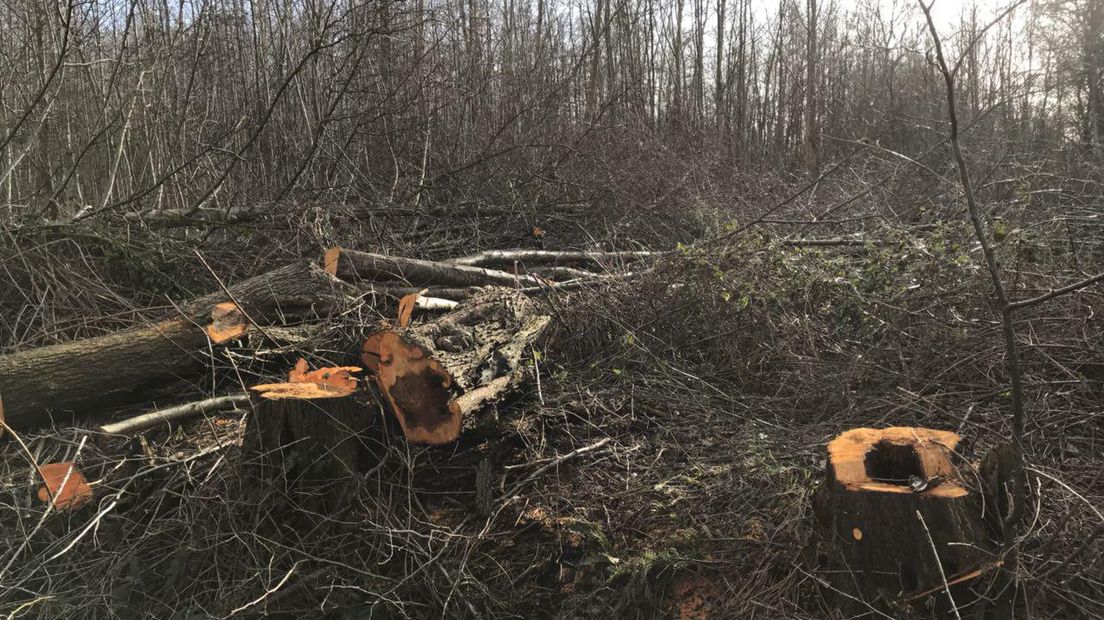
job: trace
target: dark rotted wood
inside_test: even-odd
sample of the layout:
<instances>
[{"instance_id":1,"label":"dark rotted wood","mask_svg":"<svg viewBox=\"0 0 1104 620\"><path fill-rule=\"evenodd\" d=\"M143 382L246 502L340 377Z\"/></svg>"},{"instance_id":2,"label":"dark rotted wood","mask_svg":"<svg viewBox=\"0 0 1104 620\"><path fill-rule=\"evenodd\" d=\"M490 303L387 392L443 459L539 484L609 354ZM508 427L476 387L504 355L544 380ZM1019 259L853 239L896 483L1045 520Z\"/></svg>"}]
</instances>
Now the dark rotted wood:
<instances>
[{"instance_id":1,"label":"dark rotted wood","mask_svg":"<svg viewBox=\"0 0 1104 620\"><path fill-rule=\"evenodd\" d=\"M408 441L413 443L439 445L455 441L466 426L475 424L473 414L498 401L525 378L523 359L526 350L546 328L550 318L539 313L535 304L516 289L486 287L477 290L451 312L428 321L376 332L364 343L362 360L401 426Z\"/></svg>"},{"instance_id":2,"label":"dark rotted wood","mask_svg":"<svg viewBox=\"0 0 1104 620\"><path fill-rule=\"evenodd\" d=\"M951 593L957 606L979 609L979 597L999 568L991 552L997 546L982 517L982 498L968 488L967 472L959 473L950 457L959 439L954 433L920 428L899 427L884 429L852 429L830 442L825 481L812 498L817 528L817 567L832 586L830 594L842 608L858 613L869 612L868 603L893 615L907 614L907 608L932 610L940 618L952 613L943 578L951 583Z\"/></svg>"}]
</instances>

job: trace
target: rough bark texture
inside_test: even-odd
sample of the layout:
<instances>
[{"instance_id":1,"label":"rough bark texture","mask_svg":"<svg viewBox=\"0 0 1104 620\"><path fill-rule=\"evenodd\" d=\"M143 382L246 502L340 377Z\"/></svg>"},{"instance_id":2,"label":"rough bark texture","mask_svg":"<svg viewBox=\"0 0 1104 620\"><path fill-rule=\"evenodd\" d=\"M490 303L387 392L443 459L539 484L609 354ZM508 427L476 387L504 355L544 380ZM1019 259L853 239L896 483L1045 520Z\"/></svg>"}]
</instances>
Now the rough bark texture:
<instances>
[{"instance_id":1,"label":"rough bark texture","mask_svg":"<svg viewBox=\"0 0 1104 620\"><path fill-rule=\"evenodd\" d=\"M288 318L305 318L313 316L325 316L339 309L344 301L344 293L349 290L348 286L314 263L299 261L227 287L235 301L252 320L262 324L281 324ZM208 317L217 304L228 301L225 292L220 290L183 305L184 316L195 319Z\"/></svg>"},{"instance_id":2,"label":"rough bark texture","mask_svg":"<svg viewBox=\"0 0 1104 620\"><path fill-rule=\"evenodd\" d=\"M433 285L449 287L494 285L507 287L516 286L538 286L542 283L532 276L516 275L503 271L470 266L395 257L334 247L327 251L324 260L326 271L344 280L403 281L415 287Z\"/></svg>"},{"instance_id":3,"label":"rough bark texture","mask_svg":"<svg viewBox=\"0 0 1104 620\"><path fill-rule=\"evenodd\" d=\"M204 328L187 321L177 319L159 323L149 327L129 330L100 337L34 349L0 357L0 393L4 401L7 423L17 430L66 421L75 413L96 409L104 409L133 402L164 384L192 375L203 367L208 341Z\"/></svg>"},{"instance_id":4,"label":"rough bark texture","mask_svg":"<svg viewBox=\"0 0 1104 620\"><path fill-rule=\"evenodd\" d=\"M886 610L925 599L941 614L951 613L951 605L943 583L946 578L957 606L977 603L978 595L972 588L983 589L986 579L974 579L971 574L983 575L991 564L993 544L983 519L980 497L967 489L949 457L959 438L953 433L928 429L899 427L884 429L852 429L830 442L826 480L814 497L814 512L818 523L818 567L830 576L833 588ZM840 606L870 611L865 604L840 596Z\"/></svg>"},{"instance_id":5,"label":"rough bark texture","mask_svg":"<svg viewBox=\"0 0 1104 620\"><path fill-rule=\"evenodd\" d=\"M524 263L530 268L540 265L600 267L609 264L632 262L657 256L656 252L642 251L602 252L531 250L490 250L464 257L453 259L447 262L456 265L480 266L495 265L510 265L515 262Z\"/></svg>"},{"instance_id":6,"label":"rough bark texture","mask_svg":"<svg viewBox=\"0 0 1104 620\"><path fill-rule=\"evenodd\" d=\"M208 332L221 305L228 302L226 292L220 291L183 305L171 318L153 325L88 339L48 346L0 356L0 396L3 400L8 424L17 429L30 428L68 419L74 414L141 402L149 393L181 379L195 376L210 360L210 342ZM286 266L229 287L230 296L249 318L261 324L281 323L292 317L301 318L334 312L343 300L341 283L318 267L304 262Z\"/></svg>"},{"instance_id":7,"label":"rough bark texture","mask_svg":"<svg viewBox=\"0 0 1104 620\"><path fill-rule=\"evenodd\" d=\"M428 322L414 324L406 328L377 332L365 342L362 361L373 376L409 440L414 443L443 444L456 440L473 414L499 399L523 378L523 356L525 349L539 337L549 322L549 317L540 315L532 301L516 290L488 287L472 295L452 312Z\"/></svg>"},{"instance_id":8,"label":"rough bark texture","mask_svg":"<svg viewBox=\"0 0 1104 620\"><path fill-rule=\"evenodd\" d=\"M294 506L308 512L333 515L344 507L355 486L355 475L367 471L378 462L368 433L376 421L376 409L368 391L336 391L332 393L320 391L310 397L268 398L263 392L253 398L253 410L249 417L242 450L250 472L266 488L274 488L287 493Z\"/></svg>"}]
</instances>

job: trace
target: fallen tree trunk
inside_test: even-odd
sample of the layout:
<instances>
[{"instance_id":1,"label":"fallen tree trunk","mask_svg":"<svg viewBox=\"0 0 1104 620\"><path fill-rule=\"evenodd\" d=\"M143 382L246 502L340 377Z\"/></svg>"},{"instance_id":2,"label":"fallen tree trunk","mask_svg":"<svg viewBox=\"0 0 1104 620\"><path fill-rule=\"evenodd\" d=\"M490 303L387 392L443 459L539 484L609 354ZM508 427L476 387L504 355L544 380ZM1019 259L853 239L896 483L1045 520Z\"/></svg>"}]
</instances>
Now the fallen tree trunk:
<instances>
[{"instance_id":1,"label":"fallen tree trunk","mask_svg":"<svg viewBox=\"0 0 1104 620\"><path fill-rule=\"evenodd\" d=\"M955 433L922 428L896 427L883 429L855 428L840 435L828 444L827 479L814 496L814 513L817 519L819 539L818 568L827 573L835 590L849 595L838 603L845 607L858 600L887 609L918 600L918 592L935 597L934 605L943 615L951 610L951 599L959 606L975 603L981 594L970 589L977 584L968 576L987 573L995 547L982 516L980 497L968 490L950 458L960 438Z\"/></svg>"},{"instance_id":2,"label":"fallen tree trunk","mask_svg":"<svg viewBox=\"0 0 1104 620\"><path fill-rule=\"evenodd\" d=\"M603 267L612 264L633 262L657 256L657 252L643 251L620 251L608 252L529 250L491 250L464 257L449 260L448 262L455 265L477 266L498 265L509 265L516 262L525 264L531 267L538 265L568 266L572 267L585 266Z\"/></svg>"},{"instance_id":3,"label":"fallen tree trunk","mask_svg":"<svg viewBox=\"0 0 1104 620\"><path fill-rule=\"evenodd\" d=\"M498 400L524 377L523 356L525 349L539 337L549 322L549 317L538 314L534 303L517 290L489 287L473 294L452 312L428 322L375 332L364 342L362 360L397 419L408 441L412 443L439 445L455 441L473 414Z\"/></svg>"},{"instance_id":4,"label":"fallen tree trunk","mask_svg":"<svg viewBox=\"0 0 1104 620\"><path fill-rule=\"evenodd\" d=\"M540 285L540 280L533 276L512 274L504 271L454 264L396 257L334 247L325 252L324 263L327 272L343 280L350 281L364 280L375 281L403 281L415 287L423 287L432 285L448 287L481 286L492 285L510 287Z\"/></svg>"},{"instance_id":5,"label":"fallen tree trunk","mask_svg":"<svg viewBox=\"0 0 1104 620\"><path fill-rule=\"evenodd\" d=\"M304 263L293 264L244 281L227 289L182 305L172 318L150 325L103 336L37 348L0 356L0 392L8 425L18 430L69 419L72 415L140 402L150 393L183 378L194 376L210 362L210 345L232 341L252 329L254 323L281 323L288 319L328 314L342 306L344 285L318 267Z\"/></svg>"}]
</instances>

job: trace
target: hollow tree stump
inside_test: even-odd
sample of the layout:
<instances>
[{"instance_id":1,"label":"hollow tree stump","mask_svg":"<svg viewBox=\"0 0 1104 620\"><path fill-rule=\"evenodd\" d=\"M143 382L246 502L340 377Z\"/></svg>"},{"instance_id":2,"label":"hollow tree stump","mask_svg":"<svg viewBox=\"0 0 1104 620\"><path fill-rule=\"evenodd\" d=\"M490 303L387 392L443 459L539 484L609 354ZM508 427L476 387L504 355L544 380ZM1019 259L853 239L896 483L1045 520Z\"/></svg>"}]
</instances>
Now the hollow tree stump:
<instances>
[{"instance_id":1,"label":"hollow tree stump","mask_svg":"<svg viewBox=\"0 0 1104 620\"><path fill-rule=\"evenodd\" d=\"M377 417L370 393L359 389L351 373L361 369L353 367L325 368L306 373L304 361L289 373L289 382L254 386L253 411L247 425L242 451L253 479L287 490L295 507L320 514L334 514L345 506L354 486L356 474L365 472L378 462L369 433Z\"/></svg>"},{"instance_id":2,"label":"hollow tree stump","mask_svg":"<svg viewBox=\"0 0 1104 620\"><path fill-rule=\"evenodd\" d=\"M526 348L537 339L549 323L549 317L538 313L534 303L517 290L499 287L483 287L449 313L425 323L407 325L410 307L400 311L400 327L376 331L364 343L361 359L400 424L406 438L410 443L439 445L456 441L465 427L477 423L472 415L498 401L524 378L523 358Z\"/></svg>"},{"instance_id":3,"label":"hollow tree stump","mask_svg":"<svg viewBox=\"0 0 1104 620\"><path fill-rule=\"evenodd\" d=\"M876 606L901 612L901 607L926 603L940 615L951 611L943 580L947 581L957 607L977 603L979 595L971 590L987 580L977 578L994 568L993 555L985 552L995 548L982 516L982 504L979 495L968 488L970 474L960 475L950 457L960 438L955 433L924 428L896 427L883 429L857 428L841 434L828 444L827 479L812 499L818 532L818 565L837 593L842 592ZM840 607L869 610L866 605L841 596Z\"/></svg>"}]
</instances>

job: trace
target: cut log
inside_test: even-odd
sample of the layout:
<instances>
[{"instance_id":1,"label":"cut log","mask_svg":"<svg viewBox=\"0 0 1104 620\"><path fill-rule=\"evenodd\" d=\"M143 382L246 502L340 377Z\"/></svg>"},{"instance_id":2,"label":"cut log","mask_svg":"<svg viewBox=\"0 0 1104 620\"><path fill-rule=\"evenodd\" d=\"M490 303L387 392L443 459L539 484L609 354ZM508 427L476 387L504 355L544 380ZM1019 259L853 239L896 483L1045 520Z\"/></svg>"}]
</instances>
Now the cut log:
<instances>
[{"instance_id":1,"label":"cut log","mask_svg":"<svg viewBox=\"0 0 1104 620\"><path fill-rule=\"evenodd\" d=\"M608 252L528 250L491 250L460 258L452 259L448 262L457 265L477 266L498 265L509 265L516 262L526 264L531 268L537 265L546 265L603 267L609 264L628 263L655 257L659 253L646 251L622 251Z\"/></svg>"},{"instance_id":2,"label":"cut log","mask_svg":"<svg viewBox=\"0 0 1104 620\"><path fill-rule=\"evenodd\" d=\"M828 444L827 478L814 497L814 512L818 522L819 568L825 571L835 590L885 609L914 600L918 592L931 592L936 609L948 612L951 604L945 590L949 589L958 607L978 601L979 594L972 591L978 580L960 579L992 562L994 545L984 521L980 498L968 489L969 472L960 473L950 458L960 439L955 433L923 428L895 427L883 429L855 428L840 435ZM846 607L855 601L845 598L838 602Z\"/></svg>"},{"instance_id":3,"label":"cut log","mask_svg":"<svg viewBox=\"0 0 1104 620\"><path fill-rule=\"evenodd\" d=\"M73 415L142 401L151 393L178 380L199 374L209 362L209 344L229 342L248 332L252 321L268 324L334 312L342 306L346 286L316 266L298 262L229 287L230 300L225 292L212 294L183 305L174 313L175 317L150 325L103 336L32 349L0 356L0 392L9 426L18 430L69 419Z\"/></svg>"},{"instance_id":4,"label":"cut log","mask_svg":"<svg viewBox=\"0 0 1104 620\"><path fill-rule=\"evenodd\" d=\"M412 443L438 445L455 441L473 414L499 399L523 378L523 356L526 348L538 338L549 322L549 317L538 314L532 301L516 290L489 286L474 294L451 312L428 322L373 333L364 343L362 359L399 423L408 441Z\"/></svg>"},{"instance_id":5,"label":"cut log","mask_svg":"<svg viewBox=\"0 0 1104 620\"><path fill-rule=\"evenodd\" d=\"M402 281L417 287L434 285L447 287L496 285L508 287L523 286L536 286L542 283L538 278L526 275L516 275L503 271L468 266L389 256L334 247L325 252L324 263L327 272L343 280L350 281L366 280L373 281Z\"/></svg>"},{"instance_id":6,"label":"cut log","mask_svg":"<svg viewBox=\"0 0 1104 620\"><path fill-rule=\"evenodd\" d=\"M305 372L300 367L289 373L289 382L254 386L253 410L249 415L242 452L254 477L290 491L297 507L306 511L332 515L346 505L355 475L366 471L379 460L370 448L367 435L376 417L370 393L356 388L356 382L350 374L360 368L341 367Z\"/></svg>"},{"instance_id":7,"label":"cut log","mask_svg":"<svg viewBox=\"0 0 1104 620\"><path fill-rule=\"evenodd\" d=\"M306 261L297 261L228 287L231 299L222 291L210 294L183 305L182 310L185 316L195 319L210 316L217 305L230 301L236 303L250 320L264 325L286 323L288 318L297 319L328 316L342 309L346 299L346 294L352 292L347 284L336 278L314 263Z\"/></svg>"}]
</instances>

